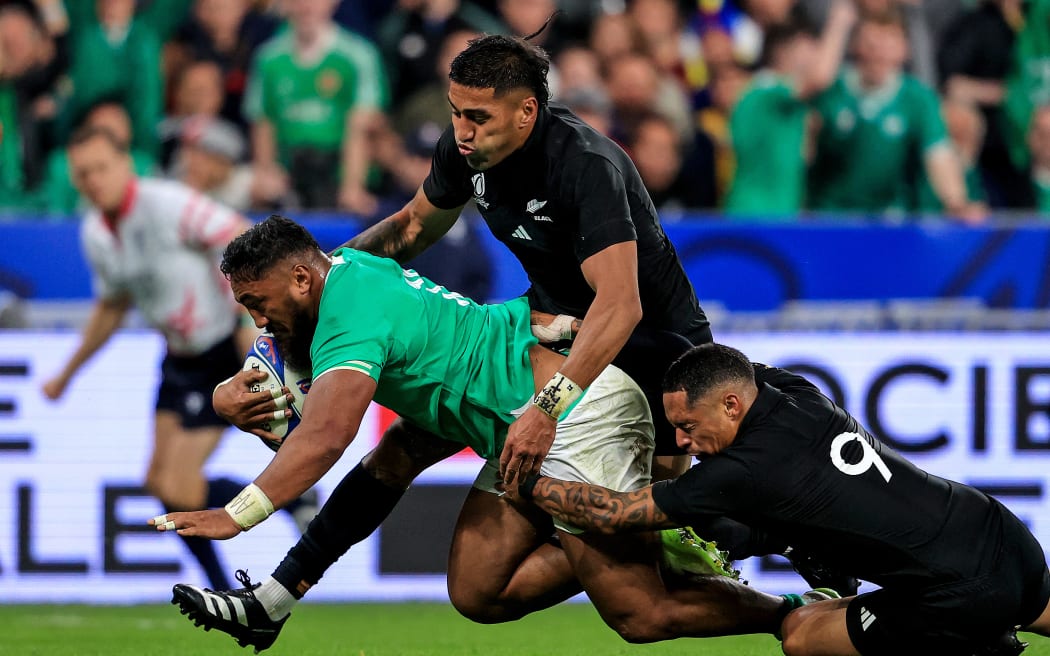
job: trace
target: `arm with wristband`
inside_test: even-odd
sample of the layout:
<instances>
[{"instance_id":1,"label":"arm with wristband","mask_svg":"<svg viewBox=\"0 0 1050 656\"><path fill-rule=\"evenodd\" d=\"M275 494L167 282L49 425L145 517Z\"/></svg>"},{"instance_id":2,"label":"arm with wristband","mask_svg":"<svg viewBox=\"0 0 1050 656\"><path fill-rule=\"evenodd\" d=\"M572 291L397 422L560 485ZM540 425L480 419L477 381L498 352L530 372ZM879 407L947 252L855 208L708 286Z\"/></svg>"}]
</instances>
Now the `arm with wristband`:
<instances>
[{"instance_id":1,"label":"arm with wristband","mask_svg":"<svg viewBox=\"0 0 1050 656\"><path fill-rule=\"evenodd\" d=\"M259 476L223 508L191 512L172 512L154 518L148 522L160 530L177 530L182 536L197 536L215 539L228 539L259 524L276 511L300 496L333 467L356 435L361 421L375 393L376 382L368 375L352 370L341 369L326 372L315 380L304 405L303 420Z\"/></svg>"},{"instance_id":2,"label":"arm with wristband","mask_svg":"<svg viewBox=\"0 0 1050 656\"><path fill-rule=\"evenodd\" d=\"M500 458L500 472L505 484L510 485L530 474L538 474L555 436L556 424L561 415L582 393L617 355L640 320L642 313L637 278L637 249L634 240L612 245L588 257L581 265L584 277L595 291L595 297L582 322L571 352L559 370L538 392L533 403L510 427Z\"/></svg>"}]
</instances>

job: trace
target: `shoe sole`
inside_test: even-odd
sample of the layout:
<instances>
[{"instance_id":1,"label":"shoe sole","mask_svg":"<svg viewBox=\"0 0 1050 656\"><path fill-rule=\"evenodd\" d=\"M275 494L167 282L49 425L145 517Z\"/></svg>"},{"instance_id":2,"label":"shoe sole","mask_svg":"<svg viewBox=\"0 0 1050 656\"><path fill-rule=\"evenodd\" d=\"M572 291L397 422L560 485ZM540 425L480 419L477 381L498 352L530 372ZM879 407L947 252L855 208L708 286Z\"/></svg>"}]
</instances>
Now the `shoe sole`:
<instances>
[{"instance_id":1,"label":"shoe sole","mask_svg":"<svg viewBox=\"0 0 1050 656\"><path fill-rule=\"evenodd\" d=\"M253 647L255 655L270 647L276 640L276 631L273 636L262 636L263 640L257 641L263 644L256 644L252 637L239 637L217 623L213 616L201 610L192 596L176 587L173 591L172 604L178 606L180 613L188 617L196 627L203 627L204 631L210 631L214 628L232 637L240 647ZM246 628L231 623L232 627L239 629ZM253 631L257 634L262 632ZM266 638L270 638L267 643Z\"/></svg>"}]
</instances>

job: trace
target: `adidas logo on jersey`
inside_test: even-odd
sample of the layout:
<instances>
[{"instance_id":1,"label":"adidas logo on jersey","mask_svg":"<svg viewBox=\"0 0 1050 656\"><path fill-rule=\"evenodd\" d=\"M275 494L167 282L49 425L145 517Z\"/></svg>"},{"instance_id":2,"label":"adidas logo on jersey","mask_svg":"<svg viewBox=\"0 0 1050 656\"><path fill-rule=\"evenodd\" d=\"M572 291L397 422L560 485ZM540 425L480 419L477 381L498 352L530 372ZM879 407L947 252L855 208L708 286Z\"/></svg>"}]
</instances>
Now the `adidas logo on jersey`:
<instances>
[{"instance_id":1,"label":"adidas logo on jersey","mask_svg":"<svg viewBox=\"0 0 1050 656\"><path fill-rule=\"evenodd\" d=\"M536 199L532 199L527 203L526 207L526 211L531 214L533 214L547 204L547 201L541 201Z\"/></svg>"},{"instance_id":2,"label":"adidas logo on jersey","mask_svg":"<svg viewBox=\"0 0 1050 656\"><path fill-rule=\"evenodd\" d=\"M512 234L513 237L524 240L531 241L532 237L530 236L522 225L519 225Z\"/></svg>"},{"instance_id":3,"label":"adidas logo on jersey","mask_svg":"<svg viewBox=\"0 0 1050 656\"><path fill-rule=\"evenodd\" d=\"M877 618L874 614L864 607L860 607L860 616L862 628L863 631L867 631Z\"/></svg>"}]
</instances>

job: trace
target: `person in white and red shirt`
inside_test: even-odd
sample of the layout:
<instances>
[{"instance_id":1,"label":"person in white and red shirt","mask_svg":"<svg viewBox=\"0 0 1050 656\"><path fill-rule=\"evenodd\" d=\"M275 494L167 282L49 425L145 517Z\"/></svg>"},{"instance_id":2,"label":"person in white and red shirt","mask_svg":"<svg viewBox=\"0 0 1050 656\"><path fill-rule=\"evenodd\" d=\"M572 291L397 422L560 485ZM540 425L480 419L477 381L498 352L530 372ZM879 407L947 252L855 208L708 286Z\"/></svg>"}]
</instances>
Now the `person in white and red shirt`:
<instances>
[{"instance_id":1,"label":"person in white and red shirt","mask_svg":"<svg viewBox=\"0 0 1050 656\"><path fill-rule=\"evenodd\" d=\"M126 144L105 128L84 128L71 138L68 149L72 182L93 207L82 223L82 244L92 270L96 301L79 345L59 374L45 384L42 393L51 400L59 400L78 371L113 335L132 306L164 336L167 345L156 402L154 446L144 485L170 511L222 506L242 489L245 484L226 478L204 479L203 466L229 425L215 414L210 401L214 386L240 367L255 330L239 331L241 314L228 284L217 267L224 247L250 225L243 216L175 181L135 177ZM216 590L230 587L211 542L198 538L183 538ZM301 500L292 511L301 531L316 509L316 499Z\"/></svg>"}]
</instances>

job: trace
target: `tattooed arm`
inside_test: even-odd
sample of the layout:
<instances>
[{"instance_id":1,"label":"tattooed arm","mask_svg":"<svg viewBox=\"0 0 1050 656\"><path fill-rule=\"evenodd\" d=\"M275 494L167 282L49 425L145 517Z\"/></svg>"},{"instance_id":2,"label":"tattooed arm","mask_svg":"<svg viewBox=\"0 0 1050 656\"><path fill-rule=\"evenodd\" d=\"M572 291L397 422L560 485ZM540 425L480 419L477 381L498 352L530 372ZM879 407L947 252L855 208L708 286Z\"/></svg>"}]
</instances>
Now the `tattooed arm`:
<instances>
[{"instance_id":1,"label":"tattooed arm","mask_svg":"<svg viewBox=\"0 0 1050 656\"><path fill-rule=\"evenodd\" d=\"M462 207L450 209L442 209L430 204L421 187L412 200L401 209L385 219L365 230L355 237L341 245L381 256L392 258L402 263L412 259L436 241L447 232L459 217Z\"/></svg>"},{"instance_id":2,"label":"tattooed arm","mask_svg":"<svg viewBox=\"0 0 1050 656\"><path fill-rule=\"evenodd\" d=\"M531 500L538 506L559 520L592 532L608 534L627 531L638 531L676 527L680 524L668 517L655 503L651 494L652 486L629 492L616 492L603 487L584 483L564 481L540 476L531 491Z\"/></svg>"}]
</instances>

